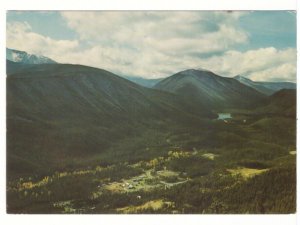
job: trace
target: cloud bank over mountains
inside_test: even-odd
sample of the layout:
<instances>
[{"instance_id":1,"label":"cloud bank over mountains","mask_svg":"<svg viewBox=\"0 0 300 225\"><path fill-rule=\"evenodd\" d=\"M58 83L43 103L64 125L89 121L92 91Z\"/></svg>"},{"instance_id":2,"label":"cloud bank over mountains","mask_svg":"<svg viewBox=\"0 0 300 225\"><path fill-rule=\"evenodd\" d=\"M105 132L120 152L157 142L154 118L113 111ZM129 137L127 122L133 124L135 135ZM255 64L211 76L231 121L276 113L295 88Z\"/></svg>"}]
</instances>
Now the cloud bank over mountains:
<instances>
[{"instance_id":1,"label":"cloud bank over mountains","mask_svg":"<svg viewBox=\"0 0 300 225\"><path fill-rule=\"evenodd\" d=\"M121 75L126 75L153 78L166 77L181 70L200 67L211 70L224 76L234 76L239 74L258 81L268 80L281 81L296 81L296 49L289 46L279 49L271 45L253 49L241 48L247 46L251 46L251 30L247 30L242 27L240 21L242 17L249 16L250 12L198 12L194 11L154 12L149 11L133 12L102 11L76 12L66 11L56 15L63 21L67 29L71 30L76 33L76 37L71 38L59 39L48 36L34 29L28 21L9 20L7 24L7 47L25 51L31 53L44 55L62 63L76 63L103 68ZM38 12L31 12L36 14L37 19L41 16Z\"/></svg>"}]
</instances>

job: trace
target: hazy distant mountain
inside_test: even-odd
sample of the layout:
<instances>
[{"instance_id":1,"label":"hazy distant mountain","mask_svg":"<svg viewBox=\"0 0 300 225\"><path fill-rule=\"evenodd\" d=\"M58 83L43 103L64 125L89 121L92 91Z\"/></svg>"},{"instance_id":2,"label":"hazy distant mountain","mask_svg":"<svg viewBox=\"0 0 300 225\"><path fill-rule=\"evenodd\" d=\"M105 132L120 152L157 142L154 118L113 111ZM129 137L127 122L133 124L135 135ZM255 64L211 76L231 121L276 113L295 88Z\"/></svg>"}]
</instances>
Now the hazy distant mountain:
<instances>
[{"instance_id":1,"label":"hazy distant mountain","mask_svg":"<svg viewBox=\"0 0 300 225\"><path fill-rule=\"evenodd\" d=\"M257 82L259 83L265 87L270 89L274 90L274 92L278 91L282 89L296 89L296 83L288 82Z\"/></svg>"},{"instance_id":2,"label":"hazy distant mountain","mask_svg":"<svg viewBox=\"0 0 300 225\"><path fill-rule=\"evenodd\" d=\"M152 87L162 80L163 80L163 78L153 79L148 79L140 77L124 76L123 77L133 82L143 86L146 87L150 88Z\"/></svg>"},{"instance_id":3,"label":"hazy distant mountain","mask_svg":"<svg viewBox=\"0 0 300 225\"><path fill-rule=\"evenodd\" d=\"M244 84L255 89L260 92L267 95L271 95L276 92L282 89L296 89L296 84L291 82L256 82L251 80L251 79L238 75L233 78Z\"/></svg>"},{"instance_id":4,"label":"hazy distant mountain","mask_svg":"<svg viewBox=\"0 0 300 225\"><path fill-rule=\"evenodd\" d=\"M154 86L156 88L162 90L168 91L185 97L187 101L192 101L205 107L214 108L216 109L234 107L246 107L251 105L265 98L265 96L256 90L245 85L232 78L222 77L215 74L209 71L205 70L200 70L190 69L175 74L163 80Z\"/></svg>"},{"instance_id":5,"label":"hazy distant mountain","mask_svg":"<svg viewBox=\"0 0 300 225\"><path fill-rule=\"evenodd\" d=\"M53 64L58 63L53 60L44 56L30 54L24 51L21 51L13 49L6 48L6 59L11 61L14 62L26 64Z\"/></svg>"},{"instance_id":6,"label":"hazy distant mountain","mask_svg":"<svg viewBox=\"0 0 300 225\"><path fill-rule=\"evenodd\" d=\"M255 82L249 79L239 75L238 75L233 78L244 84L255 89L260 92L267 95L270 95L274 93L274 91L268 88L257 82Z\"/></svg>"}]
</instances>

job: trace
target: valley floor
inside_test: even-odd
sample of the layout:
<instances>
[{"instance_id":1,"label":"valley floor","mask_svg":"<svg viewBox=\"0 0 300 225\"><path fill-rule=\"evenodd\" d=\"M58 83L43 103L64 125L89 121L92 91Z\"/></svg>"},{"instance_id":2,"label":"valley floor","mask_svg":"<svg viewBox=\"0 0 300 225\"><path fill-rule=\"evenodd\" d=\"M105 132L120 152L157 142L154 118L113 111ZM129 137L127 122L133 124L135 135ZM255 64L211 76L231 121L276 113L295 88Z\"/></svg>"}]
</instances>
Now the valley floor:
<instances>
[{"instance_id":1,"label":"valley floor","mask_svg":"<svg viewBox=\"0 0 300 225\"><path fill-rule=\"evenodd\" d=\"M141 160L122 160L123 152L118 153L110 158L119 160L107 165L97 164L97 158L89 165L81 166L75 169L58 170L45 176L41 175L26 176L10 179L7 185L7 213L164 213L170 214L185 213L294 213L296 205L296 152L294 147L294 136L284 138L280 130L274 128L274 126L285 126L295 123L294 119L271 117L252 118L247 114L247 123L245 123L245 115L240 114L225 122L221 120L214 120L215 132L209 130L197 135L198 129L185 129L166 135L161 134L160 138L165 141L154 155L148 146L143 154L151 154ZM129 157L138 159L142 156L130 153ZM208 139L213 142L214 147L205 144ZM293 134L294 126L289 126ZM147 140L149 146L149 131Z\"/></svg>"},{"instance_id":2,"label":"valley floor","mask_svg":"<svg viewBox=\"0 0 300 225\"><path fill-rule=\"evenodd\" d=\"M234 213L255 213L294 212L295 208L293 196L293 185L295 173L292 163L295 159L295 155L287 155L283 157L285 164L278 167L264 169L241 167L223 169L218 169L204 176L189 177L186 172L176 170L170 166L172 161L179 163L188 159L196 160L203 159L212 161L216 159L206 156L213 153L204 153L200 151L189 152L179 151L170 151L167 157L155 158L147 162L143 161L135 164L126 164L104 167L100 167L56 173L38 180L34 180L29 177L8 183L8 199L9 203L8 212L13 213ZM268 189L276 188L279 184L284 198L293 198L288 201L281 202L284 211L280 211L272 198L279 196L269 196ZM124 177L115 179L110 175L119 170L124 170L131 174ZM254 194L255 198L244 202L241 200L251 193ZM240 204L226 195L233 194L239 196ZM274 183L266 183L274 174Z\"/></svg>"}]
</instances>

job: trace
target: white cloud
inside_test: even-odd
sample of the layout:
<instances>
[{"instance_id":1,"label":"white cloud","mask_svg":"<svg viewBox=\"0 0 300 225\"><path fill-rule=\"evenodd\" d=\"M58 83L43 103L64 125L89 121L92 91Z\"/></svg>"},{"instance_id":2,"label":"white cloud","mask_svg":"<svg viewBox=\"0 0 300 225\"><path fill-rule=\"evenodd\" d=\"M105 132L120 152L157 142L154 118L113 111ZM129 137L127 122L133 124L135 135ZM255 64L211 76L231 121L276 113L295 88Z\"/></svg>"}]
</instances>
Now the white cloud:
<instances>
[{"instance_id":1,"label":"white cloud","mask_svg":"<svg viewBox=\"0 0 300 225\"><path fill-rule=\"evenodd\" d=\"M17 22L7 24L7 47L44 55L63 63L74 63L87 65L105 69L120 75L131 75L152 78L168 76L185 69L203 67L224 76L233 76L240 74L255 80L296 80L296 50L291 48L279 50L272 47L256 49L244 52L233 50L241 44L247 45L249 34L238 26L238 21L244 12L227 13L223 12L89 12L74 12L69 11L61 13L70 28L78 34L80 40L56 40L33 32L29 24Z\"/></svg>"},{"instance_id":2,"label":"white cloud","mask_svg":"<svg viewBox=\"0 0 300 225\"><path fill-rule=\"evenodd\" d=\"M240 13L210 12L116 12L67 12L62 12L62 16L66 19L68 26L78 32L81 39L93 43L116 46L125 46L139 50L144 52L149 49L167 54L181 53L186 54L197 51L204 53L215 51L223 51L233 45L247 42L247 33L238 28L237 23Z\"/></svg>"},{"instance_id":3,"label":"white cloud","mask_svg":"<svg viewBox=\"0 0 300 225\"><path fill-rule=\"evenodd\" d=\"M189 67L189 63L183 60L190 59L189 55L202 54L208 54L214 52L221 52L238 44L246 43L248 39L248 34L239 28L237 24L238 18L244 13L208 12L98 12L72 12L68 11L61 13L67 22L68 26L79 34L80 40L88 43L92 47L85 51L86 55L91 55L92 59L86 64L96 66L103 65L104 68L127 75L160 77L166 76L179 69Z\"/></svg>"},{"instance_id":4,"label":"white cloud","mask_svg":"<svg viewBox=\"0 0 300 225\"><path fill-rule=\"evenodd\" d=\"M277 66L272 67L261 71L257 71L252 73L251 76L252 79L258 81L264 81L268 80L275 81L287 81L296 82L296 71L297 73L296 66L296 62L294 63L284 63Z\"/></svg>"},{"instance_id":5,"label":"white cloud","mask_svg":"<svg viewBox=\"0 0 300 225\"><path fill-rule=\"evenodd\" d=\"M228 76L242 75L250 78L257 81L276 80L283 80L296 81L296 49L289 48L282 50L278 50L272 47L267 48L262 48L254 50L250 50L245 52L233 51L228 51L224 53L224 55L209 58L201 63L210 68L215 68L214 71L223 75Z\"/></svg>"},{"instance_id":6,"label":"white cloud","mask_svg":"<svg viewBox=\"0 0 300 225\"><path fill-rule=\"evenodd\" d=\"M44 55L50 57L54 59L60 58L63 54L67 52L72 51L77 48L79 44L78 41L64 40L55 40L50 38L33 32L30 25L26 22L14 22L12 23L7 23L6 38L6 45L8 48L12 48L29 52L29 53L36 54Z\"/></svg>"}]
</instances>

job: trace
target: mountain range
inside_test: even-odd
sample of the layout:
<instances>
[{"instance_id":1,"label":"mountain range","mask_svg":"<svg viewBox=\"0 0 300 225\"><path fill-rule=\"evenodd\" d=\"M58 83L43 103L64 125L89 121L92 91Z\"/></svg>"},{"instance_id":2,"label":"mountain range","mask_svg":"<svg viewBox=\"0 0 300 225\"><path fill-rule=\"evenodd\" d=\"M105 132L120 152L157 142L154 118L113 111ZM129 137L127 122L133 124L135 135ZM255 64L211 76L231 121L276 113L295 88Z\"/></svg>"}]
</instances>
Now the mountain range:
<instances>
[{"instance_id":1,"label":"mountain range","mask_svg":"<svg viewBox=\"0 0 300 225\"><path fill-rule=\"evenodd\" d=\"M251 79L238 75L233 78L244 84L255 89L256 90L262 93L267 95L271 95L278 91L282 89L296 89L296 84L291 82L260 82L252 81Z\"/></svg>"},{"instance_id":2,"label":"mountain range","mask_svg":"<svg viewBox=\"0 0 300 225\"><path fill-rule=\"evenodd\" d=\"M6 48L7 70L10 73L15 72L21 69L29 67L33 64L56 64L57 62L47 57L39 55L31 54L26 52L13 49ZM266 95L270 95L282 89L296 89L296 84L291 82L257 82L245 77L241 76L242 75L238 75L232 78L237 80L241 83L248 86L253 88L258 91ZM121 76L126 79L145 87L151 88L158 84L161 81L165 78L149 79L140 77L130 76ZM198 71L209 72L211 71L205 70L200 68Z\"/></svg>"},{"instance_id":3,"label":"mountain range","mask_svg":"<svg viewBox=\"0 0 300 225\"><path fill-rule=\"evenodd\" d=\"M16 50L8 50L7 63L7 154L8 168L11 174L30 173L36 170L44 171L52 167L66 166L65 160L80 157L86 157L101 153L113 147L122 140L134 140L141 136L149 136L147 132L160 133L168 133L170 129L181 129L185 126L207 127L211 126L209 121L217 117L216 112L222 112L229 108L249 109L257 108L262 112L269 111L284 111L285 99L294 96L296 92L284 91L268 96L250 85L246 85L235 78L229 78L223 77L206 70L194 69L182 71L159 81L151 88L144 87L112 73L101 69L81 65L59 64L46 57L39 57L22 52L18 57L13 57L11 53L21 52ZM290 115L293 110L292 106L284 114Z\"/></svg>"}]
</instances>

